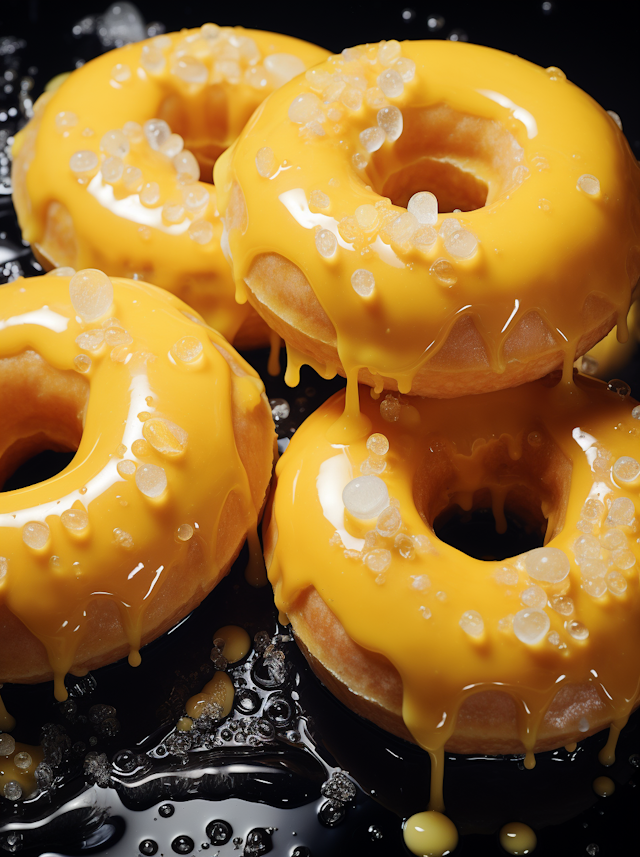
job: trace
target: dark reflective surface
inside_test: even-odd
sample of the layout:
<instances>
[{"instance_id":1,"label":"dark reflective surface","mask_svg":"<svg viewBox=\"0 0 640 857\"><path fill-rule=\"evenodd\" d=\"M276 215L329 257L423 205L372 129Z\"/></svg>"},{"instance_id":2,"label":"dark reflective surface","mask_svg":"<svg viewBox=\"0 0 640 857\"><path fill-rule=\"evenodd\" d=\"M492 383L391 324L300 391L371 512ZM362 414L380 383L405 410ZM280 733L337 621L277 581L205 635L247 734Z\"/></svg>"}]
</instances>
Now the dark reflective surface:
<instances>
[{"instance_id":1,"label":"dark reflective surface","mask_svg":"<svg viewBox=\"0 0 640 857\"><path fill-rule=\"evenodd\" d=\"M49 854L169 855L182 853L314 857L321 855L403 855L401 819L427 806L430 761L421 749L386 734L346 710L317 681L277 620L269 588L255 591L244 582L245 550L229 576L195 612L170 633L144 649L142 664L135 672L123 661L69 682L70 702L54 704L51 685L2 688L2 697L18 720L15 738L32 744L44 740L56 787L15 805L0 797L0 853ZM138 3L147 24L159 19L171 30L210 19L281 31L319 42L334 50L367 40L456 36L514 52L542 65L557 65L605 106L619 112L634 150L640 154L640 121L637 110L634 28L617 6L601 7L596 17L570 3L525 3L508 6L445 2L432 10L391 3L382 6L324 3L310 11L297 4L245 4L236 10L211 10L209 3ZM447 810L463 835L457 855L499 855L497 832L506 821L521 820L536 828L539 854L586 854L588 846L597 845L601 856L625 854L628 841L637 839L637 773L640 762L639 716L635 715L621 735L617 763L606 771L596 760L605 734L584 741L573 754L563 750L538 756L536 770L524 771L521 758L448 757L445 786ZM72 26L91 13L103 11L101 3L4 0L0 14L0 150L4 150L48 78L103 51L94 20L73 36ZM187 700L215 674L210 655L214 630L225 624L242 624L253 638L259 632L284 655L282 671L265 655L265 640L229 672L236 689L235 709L227 720L198 723L191 733L174 732ZM281 439L289 438L305 417L344 383L340 378L326 383L305 367L295 391L266 374L266 351L245 355L264 377L270 399L286 399L291 413L277 425ZM22 240L10 205L7 156L0 153L0 281L41 272ZM24 465L5 485L5 491L47 478L66 466L72 454L45 453ZM336 766L345 770L358 785L355 797L337 801L326 784ZM592 779L606 773L617 783L612 798L596 798ZM640 367L637 355L622 375L637 393ZM462 548L469 537L454 525L439 534ZM488 529L483 516L468 522L474 540Z\"/></svg>"}]
</instances>

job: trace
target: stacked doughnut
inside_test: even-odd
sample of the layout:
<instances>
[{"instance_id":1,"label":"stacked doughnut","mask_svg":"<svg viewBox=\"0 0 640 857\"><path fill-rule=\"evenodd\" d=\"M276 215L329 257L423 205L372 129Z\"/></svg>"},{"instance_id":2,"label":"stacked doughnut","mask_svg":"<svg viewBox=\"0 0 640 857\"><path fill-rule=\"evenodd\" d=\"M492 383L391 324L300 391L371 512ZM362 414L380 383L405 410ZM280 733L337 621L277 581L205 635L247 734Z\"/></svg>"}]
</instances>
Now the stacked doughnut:
<instances>
[{"instance_id":1,"label":"stacked doughnut","mask_svg":"<svg viewBox=\"0 0 640 857\"><path fill-rule=\"evenodd\" d=\"M81 674L127 655L134 666L140 661L139 648L164 633L196 607L228 571L247 537L254 537L271 477L274 455L273 420L260 378L231 346L178 298L154 286L85 269L72 276L59 273L3 285L0 315L0 478L3 482L26 460L46 449L76 452L70 464L53 478L0 494L0 682L29 683L54 678L56 698L66 699L65 673Z\"/></svg>"},{"instance_id":2,"label":"stacked doughnut","mask_svg":"<svg viewBox=\"0 0 640 857\"><path fill-rule=\"evenodd\" d=\"M232 281L220 248L221 227L211 169L220 152L230 145L267 94L328 55L325 49L279 34L206 24L201 27L160 36L104 54L69 75L58 76L34 106L34 117L16 137L13 152L14 202L23 233L46 270L56 267L99 268L109 275L142 279L167 289L194 307L209 323L238 345L254 346L268 341L268 330L250 308L236 305Z\"/></svg>"},{"instance_id":3,"label":"stacked doughnut","mask_svg":"<svg viewBox=\"0 0 640 857\"><path fill-rule=\"evenodd\" d=\"M572 373L574 361L626 318L640 275L640 171L616 120L554 68L544 69L504 53L460 42L387 42L348 49L294 79L269 97L214 169L226 249L239 295L287 341L287 380L294 385L302 362L328 377L341 373L348 384L299 429L277 467L277 483L265 531L266 558L279 609L286 614L312 667L333 692L356 712L427 749L436 763L444 752L525 753L530 767L535 752L567 744L611 724L619 729L638 702L640 669L640 594L637 559L640 413L623 382L605 383ZM496 560L456 549L436 535L456 514L491 509L499 532L515 521L538 545Z\"/></svg>"}]
</instances>

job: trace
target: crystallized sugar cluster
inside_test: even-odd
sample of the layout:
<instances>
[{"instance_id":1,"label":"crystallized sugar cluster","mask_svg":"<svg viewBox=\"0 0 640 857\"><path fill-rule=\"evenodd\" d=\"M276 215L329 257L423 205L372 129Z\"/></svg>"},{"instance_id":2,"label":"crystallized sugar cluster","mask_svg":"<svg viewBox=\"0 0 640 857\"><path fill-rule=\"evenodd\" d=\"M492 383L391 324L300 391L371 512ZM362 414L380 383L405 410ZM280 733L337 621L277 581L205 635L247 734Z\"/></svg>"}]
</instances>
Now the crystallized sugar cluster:
<instances>
[{"instance_id":1,"label":"crystallized sugar cluster","mask_svg":"<svg viewBox=\"0 0 640 857\"><path fill-rule=\"evenodd\" d=\"M552 546L536 548L514 559L497 565L493 576L498 585L507 589L504 595L518 597L522 608L500 619L495 629L487 627L481 612L469 608L459 619L460 628L471 638L481 638L487 630L511 633L523 644L535 645L545 640L556 649L566 649L570 641L583 642L589 638L589 629L580 618L571 589L577 586L596 601L605 597L623 598L629 587L629 581L637 576L636 559L629 542L636 539L637 517L635 504L626 492L640 487L640 461L626 454L615 459L607 449L595 444L589 451L595 495L587 497L581 510L572 547L572 558L562 549ZM387 467L388 437L376 432L367 438L366 448L370 455L360 465L361 475L351 480L342 491L345 508L356 519L375 522L365 536L362 550L344 550L345 557L362 561L376 576L375 583L384 584L395 554L404 559L414 559L416 552L438 554L425 535L409 535L406 531L398 501L390 497L383 475ZM399 422L406 399L390 392L380 401L380 413L385 422ZM413 590L425 592L432 587L427 573L409 575ZM551 616L560 615L566 638L551 628ZM544 440L539 432L530 432L526 441L533 446L540 446ZM418 607L421 615L428 619L435 608L423 604ZM345 548L337 531L332 538L332 544ZM446 601L446 592L434 592L437 601ZM613 384L609 392L620 397L620 390ZM640 405L631 412L640 421ZM571 577L572 565L580 573Z\"/></svg>"},{"instance_id":2,"label":"crystallized sugar cluster","mask_svg":"<svg viewBox=\"0 0 640 857\"><path fill-rule=\"evenodd\" d=\"M85 328L74 340L81 351L74 359L75 370L83 374L92 373L94 361L101 361L107 354L113 363L127 365L133 360L145 364L158 358L138 348L133 337L116 317L108 317L95 327L88 326L103 319L113 305L114 292L111 280L100 270L86 269L76 273L71 269L58 269L51 273L57 276L70 276L69 291L72 306ZM174 459L184 454L188 446L188 433L182 427L160 414L152 411L142 411L137 416L141 436L132 442L130 451L121 443L114 452L117 475L124 480L132 479L139 493L151 499L161 497L169 485L164 467L146 459L158 454L164 458ZM30 521L22 527L22 538L25 545L34 551L42 551L50 545L51 529L48 523L41 521ZM202 341L193 336L185 336L176 342L171 349L173 362L191 363L198 359L203 349ZM89 514L83 506L76 502L72 508L61 511L60 520L65 530L80 534L90 526ZM134 548L134 538L125 528L115 527L112 536L112 543L124 549ZM177 542L188 542L195 532L189 523L178 526L175 535ZM0 586L7 575L10 567L6 558L0 556ZM57 567L60 563L58 556L51 556L51 567ZM153 400L149 397L146 404L152 408Z\"/></svg>"},{"instance_id":3,"label":"crystallized sugar cluster","mask_svg":"<svg viewBox=\"0 0 640 857\"><path fill-rule=\"evenodd\" d=\"M378 475L386 469L385 457L389 450L389 442L385 434L375 433L367 438L366 447L370 454L360 467L362 475L350 481L344 488L342 497L346 510L357 519L375 521L375 528L366 533L362 551L344 550L345 557L361 560L376 575L375 582L380 585L385 582L385 573L392 561L392 550L405 559L412 559L417 552L435 552L429 540L425 535L409 535L402 531L403 523L398 501L389 497L387 485ZM426 575L422 575L414 585L416 589L426 589L430 584ZM340 536L337 532L333 538L333 544L343 547Z\"/></svg>"},{"instance_id":4,"label":"crystallized sugar cluster","mask_svg":"<svg viewBox=\"0 0 640 857\"><path fill-rule=\"evenodd\" d=\"M132 195L137 194L141 203L148 207L162 206L162 220L169 225L191 220L187 233L198 244L207 245L215 235L212 222L205 217L210 201L209 191L199 183L200 167L193 153L184 148L184 138L172 131L166 120L154 118L141 125L134 121L126 122L123 127L106 131L99 143L99 152L89 149L78 149L70 158L69 167L80 183L86 184L100 171L103 181ZM140 69L151 76L168 75L184 86L198 87L208 84L246 84L265 93L304 71L305 65L301 59L291 54L275 53L263 56L254 39L232 28L206 24L199 30L176 41L166 35L159 36L141 46ZM159 183L145 180L142 170L133 162L136 150L146 145L173 165L176 179L176 193L162 201ZM78 116L72 112L62 111L54 118L56 130L66 137L78 124ZM111 81L121 88L126 87L137 71L119 62L111 71ZM91 136L91 129L85 129L84 134Z\"/></svg>"},{"instance_id":5,"label":"crystallized sugar cluster","mask_svg":"<svg viewBox=\"0 0 640 857\"><path fill-rule=\"evenodd\" d=\"M400 43L395 40L374 45L347 49L338 56L331 57L327 64L334 69L311 69L305 73L310 90L298 95L289 106L289 120L300 126L299 133L307 141L343 134L343 125L350 115L363 108L375 116L375 122L359 132L359 148L352 156L352 166L358 172L365 170L370 156L384 146L393 144L403 133L404 121L401 109L391 102L405 95L415 77L415 61L402 56ZM337 226L340 237L361 251L379 238L386 244L391 244L396 252L405 254L413 250L428 252L441 240L442 246L454 260L465 260L474 256L478 248L478 238L455 218L447 218L437 232L438 204L436 197L426 190L413 194L404 213L385 199L359 206L352 215L342 216ZM455 266L446 258L437 258L430 267L430 273L441 286L451 287L458 281ZM330 229L317 228L315 240L317 252L328 260L339 250L336 236ZM375 276L364 267L353 272L351 283L357 294L366 298L374 292ZM270 178L277 172L278 162L272 148L264 147L256 153L256 167L261 176ZM331 207L331 188L312 190L308 205L323 211ZM519 183L525 176L514 175L514 182Z\"/></svg>"}]
</instances>

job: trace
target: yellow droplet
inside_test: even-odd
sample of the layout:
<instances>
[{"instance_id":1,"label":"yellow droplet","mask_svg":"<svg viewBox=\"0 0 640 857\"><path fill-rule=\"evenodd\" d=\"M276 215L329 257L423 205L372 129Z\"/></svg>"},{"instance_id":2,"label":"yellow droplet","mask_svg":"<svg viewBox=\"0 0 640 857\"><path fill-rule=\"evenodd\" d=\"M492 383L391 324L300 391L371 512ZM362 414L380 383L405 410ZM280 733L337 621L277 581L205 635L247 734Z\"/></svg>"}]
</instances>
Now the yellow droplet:
<instances>
[{"instance_id":1,"label":"yellow droplet","mask_svg":"<svg viewBox=\"0 0 640 857\"><path fill-rule=\"evenodd\" d=\"M251 643L250 638L245 629L239 626L231 625L227 625L217 630L213 639L220 639L224 640L224 646L222 653L228 662L234 663L245 657L251 649Z\"/></svg>"},{"instance_id":2,"label":"yellow droplet","mask_svg":"<svg viewBox=\"0 0 640 857\"><path fill-rule=\"evenodd\" d=\"M526 855L531 853L535 850L537 843L537 838L535 833L528 825L518 822L511 822L502 827L499 834L499 840L501 845L508 854L515 855Z\"/></svg>"},{"instance_id":3,"label":"yellow droplet","mask_svg":"<svg viewBox=\"0 0 640 857\"><path fill-rule=\"evenodd\" d=\"M458 833L456 827L448 817L437 811L424 811L411 816L405 823L403 833L405 844L412 854L422 857L444 857L452 852L458 844Z\"/></svg>"},{"instance_id":4,"label":"yellow droplet","mask_svg":"<svg viewBox=\"0 0 640 857\"><path fill-rule=\"evenodd\" d=\"M600 776L595 779L593 783L593 789L595 793L601 797L609 797L615 792L615 783L610 777L604 776Z\"/></svg>"}]
</instances>

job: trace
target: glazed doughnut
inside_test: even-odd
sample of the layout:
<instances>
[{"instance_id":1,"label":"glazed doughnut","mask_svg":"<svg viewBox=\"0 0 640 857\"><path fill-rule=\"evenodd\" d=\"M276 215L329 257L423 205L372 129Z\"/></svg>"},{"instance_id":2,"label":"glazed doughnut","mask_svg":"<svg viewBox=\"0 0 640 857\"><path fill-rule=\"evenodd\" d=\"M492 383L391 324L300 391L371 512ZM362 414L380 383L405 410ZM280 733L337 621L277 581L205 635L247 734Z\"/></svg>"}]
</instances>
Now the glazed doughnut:
<instances>
[{"instance_id":1,"label":"glazed doughnut","mask_svg":"<svg viewBox=\"0 0 640 857\"><path fill-rule=\"evenodd\" d=\"M90 268L72 276L45 276L3 285L0 324L0 478L3 482L22 462L45 449L77 451L69 466L51 479L0 495L0 682L32 683L54 678L57 699L65 698L64 677L69 670L81 674L129 654L131 663L139 662L138 649L161 634L196 607L229 569L260 515L271 476L274 453L273 421L260 378L221 337L172 294L145 283L108 277Z\"/></svg>"},{"instance_id":2,"label":"glazed doughnut","mask_svg":"<svg viewBox=\"0 0 640 857\"><path fill-rule=\"evenodd\" d=\"M621 383L612 387L585 375L570 387L543 379L514 389L449 400L429 400L390 393L378 401L362 395L362 410L370 424L369 433L347 445L331 445L326 433L344 406L344 392L339 392L306 420L278 463L272 509L265 518L265 557L278 608L290 622L310 665L329 689L351 709L399 736L415 741L441 761L444 750L465 753L526 753L531 767L534 753L574 742L611 724L619 730L640 699L640 597L637 558L640 410ZM541 545L499 560L475 558L437 537L452 516L459 530L467 511L491 509L500 533L510 520ZM475 543L467 548L481 557L483 548Z\"/></svg>"},{"instance_id":3,"label":"glazed doughnut","mask_svg":"<svg viewBox=\"0 0 640 857\"><path fill-rule=\"evenodd\" d=\"M542 376L564 363L569 377L572 363L626 316L640 272L640 169L615 119L555 69L545 70L522 59L466 42L434 41L393 42L348 49L288 83L269 97L229 150L215 164L215 184L240 300L246 298L288 343L290 383L295 384L300 363L309 363L325 376L344 374L354 393L356 379L377 388L445 398L510 387Z\"/></svg>"},{"instance_id":4,"label":"glazed doughnut","mask_svg":"<svg viewBox=\"0 0 640 857\"><path fill-rule=\"evenodd\" d=\"M238 345L255 345L268 341L268 332L252 311L235 303L233 282L220 249L222 226L218 218L215 188L211 187L213 165L219 153L231 144L262 99L273 89L328 55L324 49L289 36L207 24L200 28L164 35L106 53L75 71L36 102L33 120L15 137L13 170L14 202L23 234L46 269L63 266L100 268L110 275L143 279L171 291L201 313L205 320Z\"/></svg>"}]
</instances>

